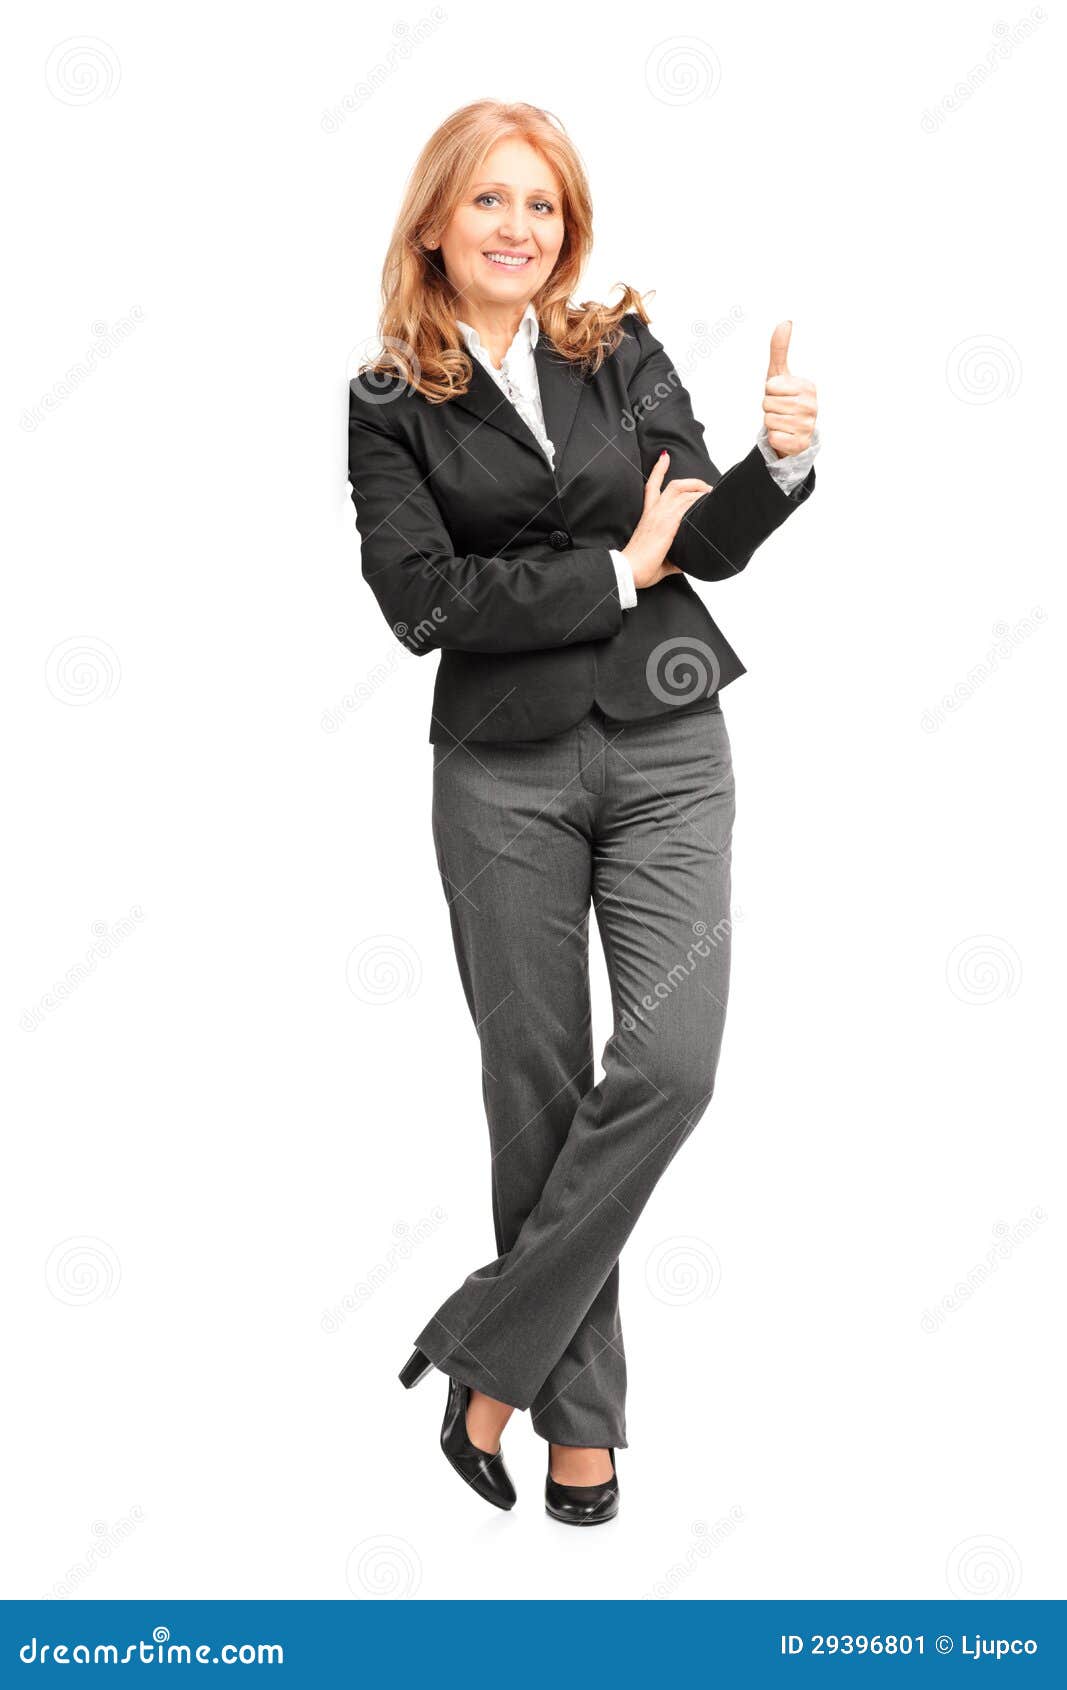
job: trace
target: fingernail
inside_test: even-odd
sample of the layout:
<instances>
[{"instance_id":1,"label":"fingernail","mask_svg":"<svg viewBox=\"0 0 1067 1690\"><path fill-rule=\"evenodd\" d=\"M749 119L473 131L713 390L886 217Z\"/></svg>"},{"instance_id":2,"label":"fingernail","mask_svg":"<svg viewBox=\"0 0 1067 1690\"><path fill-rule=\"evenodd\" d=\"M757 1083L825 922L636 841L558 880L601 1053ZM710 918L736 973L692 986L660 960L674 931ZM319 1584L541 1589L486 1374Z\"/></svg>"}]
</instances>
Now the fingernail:
<instances>
[{"instance_id":1,"label":"fingernail","mask_svg":"<svg viewBox=\"0 0 1067 1690\"><path fill-rule=\"evenodd\" d=\"M661 458L668 456L667 449L662 449L660 455Z\"/></svg>"}]
</instances>

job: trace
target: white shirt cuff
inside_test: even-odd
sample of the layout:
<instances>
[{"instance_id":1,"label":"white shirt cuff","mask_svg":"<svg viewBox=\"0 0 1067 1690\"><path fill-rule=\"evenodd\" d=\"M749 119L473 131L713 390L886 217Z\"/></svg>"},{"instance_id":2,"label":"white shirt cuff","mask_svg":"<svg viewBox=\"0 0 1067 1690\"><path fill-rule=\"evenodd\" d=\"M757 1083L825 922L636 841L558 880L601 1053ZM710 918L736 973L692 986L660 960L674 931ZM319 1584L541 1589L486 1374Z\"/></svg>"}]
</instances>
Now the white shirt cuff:
<instances>
[{"instance_id":1,"label":"white shirt cuff","mask_svg":"<svg viewBox=\"0 0 1067 1690\"><path fill-rule=\"evenodd\" d=\"M809 447L798 453L779 458L769 440L765 423L761 428L757 443L773 478L785 493L790 492L805 480L821 444L817 426L813 431L812 441Z\"/></svg>"},{"instance_id":2,"label":"white shirt cuff","mask_svg":"<svg viewBox=\"0 0 1067 1690\"><path fill-rule=\"evenodd\" d=\"M633 608L637 605L637 592L631 566L619 550L610 549L610 554L616 573L621 603L623 610Z\"/></svg>"}]
</instances>

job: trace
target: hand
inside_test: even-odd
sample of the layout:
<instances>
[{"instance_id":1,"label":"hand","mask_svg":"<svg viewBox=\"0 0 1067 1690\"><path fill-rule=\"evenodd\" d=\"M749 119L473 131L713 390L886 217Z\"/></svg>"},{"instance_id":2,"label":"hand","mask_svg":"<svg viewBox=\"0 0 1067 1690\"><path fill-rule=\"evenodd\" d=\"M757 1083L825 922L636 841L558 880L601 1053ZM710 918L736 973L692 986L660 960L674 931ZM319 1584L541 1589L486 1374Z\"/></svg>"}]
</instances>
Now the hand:
<instances>
[{"instance_id":1,"label":"hand","mask_svg":"<svg viewBox=\"0 0 1067 1690\"><path fill-rule=\"evenodd\" d=\"M643 514L629 542L622 552L632 568L635 585L638 589L651 587L670 574L681 572L677 565L665 560L683 516L692 504L712 490L711 484L696 478L684 478L673 481L661 492L662 482L669 464L669 453L663 451L646 480Z\"/></svg>"},{"instance_id":2,"label":"hand","mask_svg":"<svg viewBox=\"0 0 1067 1690\"><path fill-rule=\"evenodd\" d=\"M772 335L763 409L769 442L779 458L799 453L811 444L817 415L817 399L814 384L809 380L790 375L787 364L792 322L788 320L779 324Z\"/></svg>"}]
</instances>

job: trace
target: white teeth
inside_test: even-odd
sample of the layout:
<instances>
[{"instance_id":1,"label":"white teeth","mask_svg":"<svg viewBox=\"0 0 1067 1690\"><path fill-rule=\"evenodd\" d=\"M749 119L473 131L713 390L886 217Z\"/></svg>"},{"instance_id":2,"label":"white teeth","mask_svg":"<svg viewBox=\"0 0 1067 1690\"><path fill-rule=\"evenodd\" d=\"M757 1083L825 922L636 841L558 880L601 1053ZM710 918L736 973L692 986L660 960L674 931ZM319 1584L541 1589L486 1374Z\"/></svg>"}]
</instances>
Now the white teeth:
<instances>
[{"instance_id":1,"label":"white teeth","mask_svg":"<svg viewBox=\"0 0 1067 1690\"><path fill-rule=\"evenodd\" d=\"M530 261L529 255L512 256L494 253L489 253L484 255L492 262L510 267L521 267Z\"/></svg>"}]
</instances>

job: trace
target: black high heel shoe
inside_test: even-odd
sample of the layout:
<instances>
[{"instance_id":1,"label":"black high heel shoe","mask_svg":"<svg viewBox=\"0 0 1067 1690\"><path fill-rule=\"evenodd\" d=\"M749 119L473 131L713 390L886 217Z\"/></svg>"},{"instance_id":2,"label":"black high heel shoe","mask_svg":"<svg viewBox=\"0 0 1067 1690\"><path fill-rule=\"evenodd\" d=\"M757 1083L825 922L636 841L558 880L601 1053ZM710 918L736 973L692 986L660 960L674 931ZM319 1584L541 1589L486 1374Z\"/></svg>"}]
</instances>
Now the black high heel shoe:
<instances>
[{"instance_id":1,"label":"black high heel shoe","mask_svg":"<svg viewBox=\"0 0 1067 1690\"><path fill-rule=\"evenodd\" d=\"M619 1490L614 1448L609 1450L612 1464L612 1478L602 1483L588 1486L569 1486L558 1483L551 1476L551 1451L550 1447L545 1492L545 1504L548 1514L561 1522L577 1526L588 1526L606 1522L617 1515L619 1508Z\"/></svg>"},{"instance_id":2,"label":"black high heel shoe","mask_svg":"<svg viewBox=\"0 0 1067 1690\"><path fill-rule=\"evenodd\" d=\"M435 1367L432 1361L416 1348L400 1372L398 1376L405 1388L411 1388Z\"/></svg>"},{"instance_id":3,"label":"black high heel shoe","mask_svg":"<svg viewBox=\"0 0 1067 1690\"><path fill-rule=\"evenodd\" d=\"M496 1507L507 1510L513 1507L517 1499L514 1487L505 1465L501 1449L492 1454L471 1443L466 1426L466 1411L470 1394L469 1387L451 1378L440 1440L442 1449L453 1468L478 1495Z\"/></svg>"}]
</instances>

